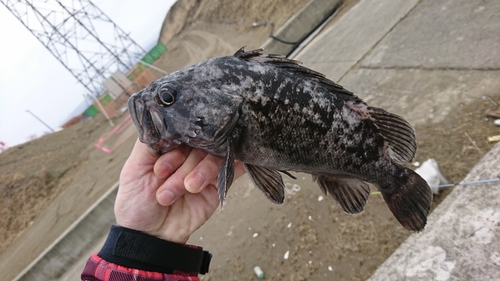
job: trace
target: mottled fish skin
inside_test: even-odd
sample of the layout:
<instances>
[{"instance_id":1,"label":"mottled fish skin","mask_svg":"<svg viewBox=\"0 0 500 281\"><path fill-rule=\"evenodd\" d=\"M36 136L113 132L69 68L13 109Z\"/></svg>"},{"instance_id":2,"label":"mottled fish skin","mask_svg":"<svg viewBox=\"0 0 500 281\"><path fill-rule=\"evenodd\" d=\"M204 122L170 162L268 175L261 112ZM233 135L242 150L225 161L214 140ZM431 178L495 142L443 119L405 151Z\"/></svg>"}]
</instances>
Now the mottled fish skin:
<instances>
[{"instance_id":1,"label":"mottled fish skin","mask_svg":"<svg viewBox=\"0 0 500 281\"><path fill-rule=\"evenodd\" d=\"M242 161L255 184L275 203L282 203L284 198L283 183L279 171L294 171L310 173L323 191L332 195L342 210L348 213L358 213L362 211L370 192L369 182L380 190L391 211L405 228L416 232L424 228L432 199L432 193L426 182L415 173L396 162L410 162L416 151L415 135L411 126L402 118L379 108L370 107L355 95L316 72L300 65L295 61L275 55L266 55L260 50L246 52L241 49L233 55L207 60L154 81L146 88L130 98L129 107L134 122L139 132L139 139L159 153L164 153L183 143L193 147L201 148L214 155L225 158L219 177L219 189L222 203L232 181L234 159Z\"/></svg>"}]
</instances>

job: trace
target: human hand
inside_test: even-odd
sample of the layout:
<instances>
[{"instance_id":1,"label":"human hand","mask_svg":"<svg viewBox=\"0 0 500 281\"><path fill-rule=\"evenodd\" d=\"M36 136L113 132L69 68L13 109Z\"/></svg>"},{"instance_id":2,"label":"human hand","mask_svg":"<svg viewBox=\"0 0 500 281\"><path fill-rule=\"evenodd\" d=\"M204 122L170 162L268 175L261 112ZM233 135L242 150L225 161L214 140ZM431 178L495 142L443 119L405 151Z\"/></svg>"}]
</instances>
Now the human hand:
<instances>
[{"instance_id":1,"label":"human hand","mask_svg":"<svg viewBox=\"0 0 500 281\"><path fill-rule=\"evenodd\" d=\"M218 172L223 160L198 149L182 146L161 156L153 154L144 143L137 141L121 172L119 189L115 203L115 214L118 225L141 231L168 241L185 244L190 235L208 220L219 205L219 198L216 186ZM235 162L235 180L245 172L241 162ZM201 174L205 179L199 177Z\"/></svg>"}]
</instances>

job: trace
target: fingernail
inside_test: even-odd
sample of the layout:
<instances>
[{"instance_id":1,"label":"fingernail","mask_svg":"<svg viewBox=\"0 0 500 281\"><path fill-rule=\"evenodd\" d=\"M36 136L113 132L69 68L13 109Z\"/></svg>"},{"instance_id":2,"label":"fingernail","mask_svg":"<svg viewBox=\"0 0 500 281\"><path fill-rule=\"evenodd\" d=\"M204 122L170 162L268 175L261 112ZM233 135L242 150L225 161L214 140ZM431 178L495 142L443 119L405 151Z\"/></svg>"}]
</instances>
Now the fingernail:
<instances>
[{"instance_id":1,"label":"fingernail","mask_svg":"<svg viewBox=\"0 0 500 281\"><path fill-rule=\"evenodd\" d=\"M171 191L167 189L163 190L157 195L157 200L160 205L164 206L168 206L172 204L175 200L176 198L175 194Z\"/></svg>"},{"instance_id":2,"label":"fingernail","mask_svg":"<svg viewBox=\"0 0 500 281\"><path fill-rule=\"evenodd\" d=\"M186 189L189 191L194 193L199 192L199 191L203 186L206 180L206 179L202 173L201 172L197 172L187 180L186 185Z\"/></svg>"},{"instance_id":3,"label":"fingernail","mask_svg":"<svg viewBox=\"0 0 500 281\"><path fill-rule=\"evenodd\" d=\"M165 178L169 176L173 171L173 169L171 165L168 162L164 161L166 162L162 162L157 172L157 176L161 178Z\"/></svg>"}]
</instances>

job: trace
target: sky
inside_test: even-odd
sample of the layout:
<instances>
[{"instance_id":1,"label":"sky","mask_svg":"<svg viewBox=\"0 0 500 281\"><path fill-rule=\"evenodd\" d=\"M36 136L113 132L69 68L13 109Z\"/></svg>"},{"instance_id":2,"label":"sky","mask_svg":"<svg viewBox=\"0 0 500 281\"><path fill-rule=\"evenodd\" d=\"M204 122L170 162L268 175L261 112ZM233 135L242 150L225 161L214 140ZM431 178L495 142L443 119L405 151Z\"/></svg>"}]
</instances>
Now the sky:
<instances>
[{"instance_id":1,"label":"sky","mask_svg":"<svg viewBox=\"0 0 500 281\"><path fill-rule=\"evenodd\" d=\"M88 92L73 76L4 5L0 3L0 142L4 142L9 147L24 143L34 136L39 137L50 130L27 111L31 112L37 116L50 127L54 129L58 128L70 118L82 112L88 104L84 96ZM176 0L148 0L144 1L124 0L93 0L92 2L97 6L123 30L130 34L131 38L148 51L157 43L162 23L170 7Z\"/></svg>"}]
</instances>

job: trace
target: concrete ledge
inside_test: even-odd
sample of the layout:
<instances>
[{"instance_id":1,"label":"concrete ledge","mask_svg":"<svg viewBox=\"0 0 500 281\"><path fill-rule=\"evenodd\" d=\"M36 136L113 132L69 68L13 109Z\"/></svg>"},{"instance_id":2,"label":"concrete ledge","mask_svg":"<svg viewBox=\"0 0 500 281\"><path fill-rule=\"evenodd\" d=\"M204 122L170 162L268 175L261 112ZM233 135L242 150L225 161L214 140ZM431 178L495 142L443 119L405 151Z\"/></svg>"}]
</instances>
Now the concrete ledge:
<instances>
[{"instance_id":1,"label":"concrete ledge","mask_svg":"<svg viewBox=\"0 0 500 281\"><path fill-rule=\"evenodd\" d=\"M500 182L456 187L448 196L434 211L429 218L428 224L423 232L410 236L379 268L369 280L500 280ZM472 170L463 181L472 181L499 177L500 157L500 144L497 144Z\"/></svg>"},{"instance_id":2,"label":"concrete ledge","mask_svg":"<svg viewBox=\"0 0 500 281\"><path fill-rule=\"evenodd\" d=\"M21 280L31 281L36 280L42 281L59 279L83 254L87 254L88 249L94 246L96 242L106 235L111 224L115 223L113 208L118 188L118 183L116 183L63 233L57 239L14 279L14 281Z\"/></svg>"},{"instance_id":3,"label":"concrete ledge","mask_svg":"<svg viewBox=\"0 0 500 281\"><path fill-rule=\"evenodd\" d=\"M290 42L296 42L302 39L310 33L311 31L330 11L343 2L343 0L311 0L298 12L293 16L279 29L272 34L280 39ZM296 46L294 45L282 43L270 37L262 46L265 49L266 53L270 53L286 55Z\"/></svg>"}]
</instances>

